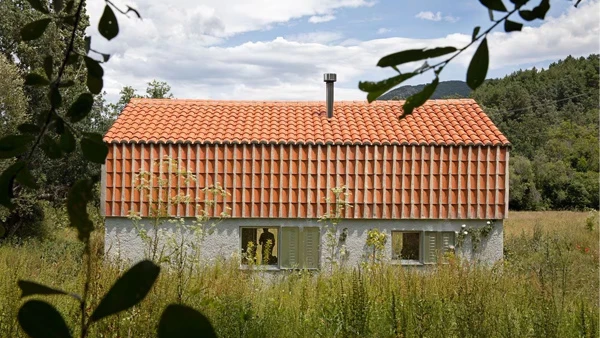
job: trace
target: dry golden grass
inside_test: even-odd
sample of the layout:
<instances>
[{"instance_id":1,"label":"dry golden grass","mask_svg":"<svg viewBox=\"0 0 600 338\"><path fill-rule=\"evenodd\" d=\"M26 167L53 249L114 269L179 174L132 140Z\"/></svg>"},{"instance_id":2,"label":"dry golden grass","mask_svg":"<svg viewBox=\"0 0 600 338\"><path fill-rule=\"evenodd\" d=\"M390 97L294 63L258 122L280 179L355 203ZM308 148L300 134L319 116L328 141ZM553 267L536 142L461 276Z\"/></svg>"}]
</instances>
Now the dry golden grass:
<instances>
[{"instance_id":1,"label":"dry golden grass","mask_svg":"<svg viewBox=\"0 0 600 338\"><path fill-rule=\"evenodd\" d=\"M505 237L516 236L520 235L524 233L528 235L532 234L535 227L538 226L544 231L551 232L568 232L574 230L574 228L584 228L586 219L590 213L586 212L566 211L519 211L521 212L510 211L508 217L504 223L504 231Z\"/></svg>"}]
</instances>

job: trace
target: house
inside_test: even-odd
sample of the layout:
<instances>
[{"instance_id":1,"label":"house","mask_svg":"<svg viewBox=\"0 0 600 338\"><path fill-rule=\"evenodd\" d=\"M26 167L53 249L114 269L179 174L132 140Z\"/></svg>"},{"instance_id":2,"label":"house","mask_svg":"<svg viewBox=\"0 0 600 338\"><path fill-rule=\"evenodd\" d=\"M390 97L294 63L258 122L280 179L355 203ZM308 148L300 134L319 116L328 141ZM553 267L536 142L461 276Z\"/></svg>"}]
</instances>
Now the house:
<instances>
[{"instance_id":1,"label":"house","mask_svg":"<svg viewBox=\"0 0 600 338\"><path fill-rule=\"evenodd\" d=\"M435 263L440 252L457 249L465 257L491 263L503 258L503 223L508 211L508 167L510 143L473 99L430 100L411 115L401 119L403 101L349 102L333 102L332 87L327 102L181 100L177 99L132 99L104 138L110 149L102 174L102 211L106 217L105 243L111 254L134 259L142 258L142 242L128 215L135 213L144 218L150 215L154 196L142 194L136 187L136 174L143 171L168 176L156 163L167 158L179 163L195 175L196 181L184 183L167 180L162 188L170 197L184 193L192 200L203 200L203 188L219 183L227 194L204 208L212 218L226 212L229 216L222 220L213 234L205 238L202 251L204 256L213 257L247 254L249 246L257 249L256 255L270 255L264 251L267 239L272 260L257 260L275 269L300 267L319 268L326 263L326 230L319 218L337 209L332 189L345 187L346 201L336 233L336 240L345 248L347 264L358 264L364 259L367 231L375 228L386 234L384 256L395 263L417 265ZM197 205L182 202L168 207L168 215L191 221L198 212ZM471 236L463 233L484 228L488 229L478 248L473 248ZM165 223L159 226L168 231L173 224ZM464 247L455 248L464 239Z\"/></svg>"}]
</instances>

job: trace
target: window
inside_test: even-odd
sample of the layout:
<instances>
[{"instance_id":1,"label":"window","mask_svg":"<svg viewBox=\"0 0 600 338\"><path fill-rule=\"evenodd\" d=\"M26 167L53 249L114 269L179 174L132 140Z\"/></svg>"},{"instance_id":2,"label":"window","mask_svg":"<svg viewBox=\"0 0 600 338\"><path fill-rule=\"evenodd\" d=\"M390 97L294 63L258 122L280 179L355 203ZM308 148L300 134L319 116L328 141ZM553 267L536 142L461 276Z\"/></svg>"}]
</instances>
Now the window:
<instances>
[{"instance_id":1,"label":"window","mask_svg":"<svg viewBox=\"0 0 600 338\"><path fill-rule=\"evenodd\" d=\"M263 228L241 228L241 235L242 263L246 265L251 263L259 265L277 265L279 253L278 236L278 228L270 227Z\"/></svg>"},{"instance_id":2,"label":"window","mask_svg":"<svg viewBox=\"0 0 600 338\"><path fill-rule=\"evenodd\" d=\"M268 265L286 269L296 268L315 269L319 268L320 250L320 228L316 227L285 227L277 228L273 227L265 228L255 228L245 227L241 229L241 240L242 264L247 265L251 263L251 259L256 265Z\"/></svg>"},{"instance_id":3,"label":"window","mask_svg":"<svg viewBox=\"0 0 600 338\"><path fill-rule=\"evenodd\" d=\"M421 261L421 232L399 232L395 231L397 232L392 232L392 259L397 260L419 262Z\"/></svg>"},{"instance_id":4,"label":"window","mask_svg":"<svg viewBox=\"0 0 600 338\"><path fill-rule=\"evenodd\" d=\"M448 252L454 250L455 236L455 232L410 232L392 231L392 260L399 260L405 264L423 263L428 264L437 263L439 258L444 259L443 255Z\"/></svg>"}]
</instances>

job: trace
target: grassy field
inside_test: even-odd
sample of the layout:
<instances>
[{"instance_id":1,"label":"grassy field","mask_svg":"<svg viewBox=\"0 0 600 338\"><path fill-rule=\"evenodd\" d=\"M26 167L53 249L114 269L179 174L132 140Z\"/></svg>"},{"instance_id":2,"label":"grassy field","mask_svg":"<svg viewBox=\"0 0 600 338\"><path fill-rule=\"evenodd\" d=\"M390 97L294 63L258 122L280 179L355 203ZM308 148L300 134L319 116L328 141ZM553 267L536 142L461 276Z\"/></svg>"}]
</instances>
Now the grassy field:
<instances>
[{"instance_id":1,"label":"grassy field","mask_svg":"<svg viewBox=\"0 0 600 338\"><path fill-rule=\"evenodd\" d=\"M448 264L426 273L394 266L374 267L360 271L338 271L332 275L301 272L278 275L268 282L254 274L238 270L236 261L222 261L211 267L203 268L184 285L183 302L200 310L210 318L220 337L599 337L599 245L598 220L591 220L592 230L585 224L589 213L567 212L511 212L505 228L505 261L490 268L469 265L454 259ZM33 241L17 244L1 244L0 250L0 337L23 337L15 318L21 302L16 282L19 278L33 280L74 292L81 292L83 282L81 247L70 233L60 232L59 238L42 242ZM91 337L153 337L160 314L167 304L177 301L175 274L163 271L155 287L142 303L128 311L105 319L92 327ZM91 291L92 303L97 303L119 274L122 267L98 260L94 262ZM47 296L46 300L56 305L72 328L76 327L78 310L75 302L67 297ZM101 256L100 240L96 240L94 250L97 257Z\"/></svg>"}]
</instances>

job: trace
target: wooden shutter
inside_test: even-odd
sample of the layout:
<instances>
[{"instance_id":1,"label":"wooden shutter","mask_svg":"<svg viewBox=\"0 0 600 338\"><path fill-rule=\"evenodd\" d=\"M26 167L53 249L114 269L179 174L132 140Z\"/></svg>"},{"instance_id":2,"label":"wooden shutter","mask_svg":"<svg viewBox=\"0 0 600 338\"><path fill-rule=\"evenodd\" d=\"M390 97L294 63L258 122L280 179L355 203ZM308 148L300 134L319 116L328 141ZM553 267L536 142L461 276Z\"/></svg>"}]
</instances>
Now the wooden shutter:
<instances>
[{"instance_id":1,"label":"wooden shutter","mask_svg":"<svg viewBox=\"0 0 600 338\"><path fill-rule=\"evenodd\" d=\"M439 241L438 239L438 249L440 254L444 256L443 258L443 262L447 262L447 259L445 258L445 254L451 251L455 251L450 248L450 247L455 245L455 233L453 232L442 232L438 234Z\"/></svg>"},{"instance_id":2,"label":"wooden shutter","mask_svg":"<svg viewBox=\"0 0 600 338\"><path fill-rule=\"evenodd\" d=\"M302 251L303 257L303 268L310 269L319 269L320 247L320 228L314 227L308 227L303 229Z\"/></svg>"},{"instance_id":3,"label":"wooden shutter","mask_svg":"<svg viewBox=\"0 0 600 338\"><path fill-rule=\"evenodd\" d=\"M281 227L281 236L280 255L279 260L281 268L293 268L298 267L300 262L299 255L300 255L299 248L299 229L295 227Z\"/></svg>"},{"instance_id":4,"label":"wooden shutter","mask_svg":"<svg viewBox=\"0 0 600 338\"><path fill-rule=\"evenodd\" d=\"M399 260L401 259L401 255L403 243L403 233L401 232L392 232L392 259L395 260Z\"/></svg>"},{"instance_id":5,"label":"wooden shutter","mask_svg":"<svg viewBox=\"0 0 600 338\"><path fill-rule=\"evenodd\" d=\"M424 263L429 264L436 263L437 261L438 237L438 233L434 232L425 232L424 241Z\"/></svg>"}]
</instances>

